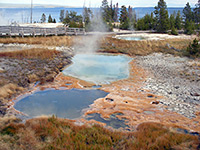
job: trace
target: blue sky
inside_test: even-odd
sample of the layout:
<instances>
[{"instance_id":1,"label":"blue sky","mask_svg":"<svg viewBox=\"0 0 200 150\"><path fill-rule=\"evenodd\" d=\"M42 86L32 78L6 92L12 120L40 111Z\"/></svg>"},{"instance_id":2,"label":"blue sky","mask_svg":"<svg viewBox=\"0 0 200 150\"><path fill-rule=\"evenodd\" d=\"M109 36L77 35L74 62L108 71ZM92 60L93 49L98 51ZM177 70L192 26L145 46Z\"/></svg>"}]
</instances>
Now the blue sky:
<instances>
[{"instance_id":1,"label":"blue sky","mask_svg":"<svg viewBox=\"0 0 200 150\"><path fill-rule=\"evenodd\" d=\"M102 0L37 0L33 0L34 4L45 4L60 5L69 6L82 7L85 1L86 5L86 6L99 7L101 4ZM114 3L118 2L120 6L121 5L130 5L134 7L149 7L157 5L158 0L113 0L113 4ZM184 7L187 2L189 2L191 6L195 6L198 0L165 0L167 3L168 7ZM6 3L23 4L29 4L31 0L0 0L0 3ZM111 0L107 0L109 1Z\"/></svg>"}]
</instances>

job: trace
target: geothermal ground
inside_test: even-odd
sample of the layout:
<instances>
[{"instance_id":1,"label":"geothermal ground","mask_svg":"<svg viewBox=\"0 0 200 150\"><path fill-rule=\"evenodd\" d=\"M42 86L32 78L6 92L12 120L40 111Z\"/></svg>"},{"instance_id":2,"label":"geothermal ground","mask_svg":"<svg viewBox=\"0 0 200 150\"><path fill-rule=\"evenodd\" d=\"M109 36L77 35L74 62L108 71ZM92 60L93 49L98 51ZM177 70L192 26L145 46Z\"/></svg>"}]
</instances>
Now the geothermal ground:
<instances>
[{"instance_id":1,"label":"geothermal ground","mask_svg":"<svg viewBox=\"0 0 200 150\"><path fill-rule=\"evenodd\" d=\"M167 126L171 126L179 128L183 128L192 131L200 132L200 65L199 60L194 60L184 57L179 57L168 54L159 53L155 53L145 56L132 56L133 60L130 63L130 75L128 79L120 80L111 83L98 88L110 93L104 98L97 99L92 106L91 104L89 109L84 110L84 116L76 122L80 124L85 123L98 123L94 120L87 121L85 117L90 114L100 114L102 118L109 118L110 115L118 113L117 118L126 120L126 124L129 126L128 130L134 130L140 124L144 122L154 122L161 123ZM51 88L59 89L61 87L64 89L70 89L74 88L85 89L91 88L94 84L71 77L65 76L61 73L55 72L52 76L54 77L53 82L46 82L42 85L38 85L30 84L31 87L24 91L20 95L27 93L31 93L36 90L40 89ZM27 66L31 64L29 59L25 61L26 63L22 64L20 60L10 59L5 59L1 58L2 62L0 68L2 68L1 75L5 78L8 76L14 77L12 72L17 69L17 72L23 72ZM66 49L63 47L58 47L64 54L60 57L56 57L56 59L47 63L41 67L46 68L45 72L50 72L58 67L60 69L69 63L69 59L73 53L71 49ZM15 115L20 116L20 112L17 112L13 107L12 96L7 98L12 101L2 101L2 111L8 115ZM66 59L68 63L60 64L60 63ZM41 70L40 64L35 69ZM19 89L16 95L19 95L20 91ZM47 68L54 68L51 71ZM22 47L22 44L17 46ZM106 125L106 124L98 122L101 124ZM40 61L42 65L44 62ZM16 76L19 78L20 74ZM54 64L58 64L60 65L53 65Z\"/></svg>"},{"instance_id":2,"label":"geothermal ground","mask_svg":"<svg viewBox=\"0 0 200 150\"><path fill-rule=\"evenodd\" d=\"M104 118L109 118L111 114L119 113L124 115L116 116L121 119L126 119L130 130L134 130L137 125L143 122L158 122L166 125L185 128L186 129L200 132L199 120L200 121L199 88L199 66L198 61L190 60L186 58L175 57L167 54L156 53L148 56L139 56L133 57L134 60L130 64L130 77L127 79L114 82L108 85L104 85L99 89L109 92L108 96L97 100L92 104L88 110L85 110L85 115L96 113L100 114ZM54 84L42 87L44 88L55 87L53 88L64 87L66 83L74 83L66 88L89 88L94 85L71 77L66 77L61 73L55 80ZM191 73L186 71L191 70Z\"/></svg>"}]
</instances>

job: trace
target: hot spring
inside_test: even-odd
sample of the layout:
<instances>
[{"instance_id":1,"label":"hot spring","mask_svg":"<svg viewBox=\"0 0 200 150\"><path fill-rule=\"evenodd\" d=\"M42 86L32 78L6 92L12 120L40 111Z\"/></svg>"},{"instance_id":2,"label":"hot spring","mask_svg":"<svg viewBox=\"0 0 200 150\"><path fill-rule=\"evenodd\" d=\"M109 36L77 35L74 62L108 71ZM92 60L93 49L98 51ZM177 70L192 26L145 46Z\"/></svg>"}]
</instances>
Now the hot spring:
<instances>
[{"instance_id":1,"label":"hot spring","mask_svg":"<svg viewBox=\"0 0 200 150\"><path fill-rule=\"evenodd\" d=\"M78 54L73 57L72 61L73 61L72 65L68 66L63 72L64 75L69 76L75 77L83 80L95 83L97 84L91 88L93 89L86 89L82 90L78 89L62 90L55 90L49 89L42 91L37 91L30 95L24 97L15 103L14 108L19 111L28 116L28 118L32 118L37 117L43 115L49 115L47 116L55 115L62 118L75 119L80 118L83 114L83 110L87 109L96 99L107 97L108 93L97 89L102 87L102 84L108 84L114 81L124 79L129 77L129 62L133 59L129 57L124 55L99 54ZM94 116L90 115L88 120L94 119L101 122L105 122L108 126L112 126L115 128L121 127L126 128L125 121L119 119L115 117L109 120L105 120L95 115ZM73 83L68 83L65 85L70 85Z\"/></svg>"},{"instance_id":2,"label":"hot spring","mask_svg":"<svg viewBox=\"0 0 200 150\"><path fill-rule=\"evenodd\" d=\"M80 79L98 84L107 84L114 81L124 79L129 77L129 63L132 59L130 57L122 55L118 55L100 54L76 54L72 60L73 64L64 70L63 73L65 75L75 77Z\"/></svg>"},{"instance_id":3,"label":"hot spring","mask_svg":"<svg viewBox=\"0 0 200 150\"><path fill-rule=\"evenodd\" d=\"M130 36L116 36L117 39L125 40L132 41L138 41L146 39L144 37Z\"/></svg>"},{"instance_id":4,"label":"hot spring","mask_svg":"<svg viewBox=\"0 0 200 150\"><path fill-rule=\"evenodd\" d=\"M36 92L34 94L26 96L27 97L23 98L15 104L14 108L19 111L27 115L28 118L31 118L43 115L55 115L62 118L74 119L79 118L82 114L82 110L88 108L90 104L92 104L96 99L105 97L108 93L105 92L100 90L86 90L72 89L70 90L48 90Z\"/></svg>"}]
</instances>

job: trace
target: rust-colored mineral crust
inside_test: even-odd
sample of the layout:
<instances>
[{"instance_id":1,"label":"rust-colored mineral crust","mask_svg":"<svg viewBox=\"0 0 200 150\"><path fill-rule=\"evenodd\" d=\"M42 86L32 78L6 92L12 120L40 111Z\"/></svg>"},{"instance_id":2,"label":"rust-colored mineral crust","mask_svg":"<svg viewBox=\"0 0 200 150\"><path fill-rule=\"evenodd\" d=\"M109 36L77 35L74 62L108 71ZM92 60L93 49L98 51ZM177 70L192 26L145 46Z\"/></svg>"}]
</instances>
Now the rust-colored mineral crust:
<instances>
[{"instance_id":1,"label":"rust-colored mineral crust","mask_svg":"<svg viewBox=\"0 0 200 150\"><path fill-rule=\"evenodd\" d=\"M200 132L200 112L196 112L196 118L190 119L179 114L174 112L169 111L164 108L168 106L165 106L158 102L163 97L156 95L152 94L151 91L142 90L142 86L144 86L144 82L148 76L152 75L146 70L142 68L137 66L134 60L130 63L130 75L128 79L113 82L112 84L103 85L100 89L110 93L104 98L97 99L90 107L89 109L85 110L85 115L96 113L98 113L104 118L109 118L111 114L116 113L121 113L124 115L117 115L118 118L124 118L128 120L126 125L129 125L132 130L140 124L144 122L154 122L161 123L167 126L179 127L194 131ZM41 86L40 89L51 88L59 89L61 86L67 89L76 88L83 89L87 88L91 88L94 84L71 77L65 76L61 73L55 78L54 83L51 83ZM80 119L81 122L94 123L98 122L93 120L88 121L84 120L85 119ZM105 125L103 122L99 124Z\"/></svg>"}]
</instances>

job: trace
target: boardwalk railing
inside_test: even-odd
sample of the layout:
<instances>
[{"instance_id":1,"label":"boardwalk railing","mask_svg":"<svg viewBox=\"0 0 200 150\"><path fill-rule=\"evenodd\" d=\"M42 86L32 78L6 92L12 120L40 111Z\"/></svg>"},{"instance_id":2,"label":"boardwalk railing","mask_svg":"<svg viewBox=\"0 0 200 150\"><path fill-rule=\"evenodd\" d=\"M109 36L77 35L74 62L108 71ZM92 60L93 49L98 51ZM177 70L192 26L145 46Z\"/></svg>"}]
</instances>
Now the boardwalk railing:
<instances>
[{"instance_id":1,"label":"boardwalk railing","mask_svg":"<svg viewBox=\"0 0 200 150\"><path fill-rule=\"evenodd\" d=\"M58 35L82 35L86 34L85 29L83 28L69 28L65 27L53 28L48 28L34 27L30 27L12 26L0 26L0 36L11 36L9 37L16 36L22 36L20 37L29 36L41 36Z\"/></svg>"}]
</instances>

